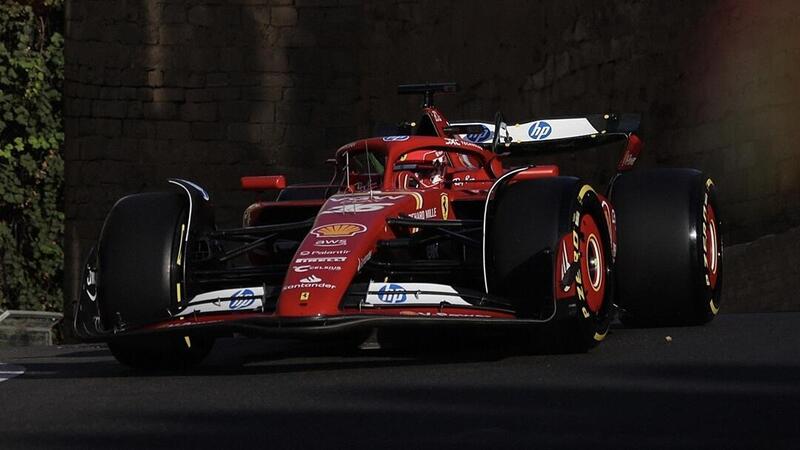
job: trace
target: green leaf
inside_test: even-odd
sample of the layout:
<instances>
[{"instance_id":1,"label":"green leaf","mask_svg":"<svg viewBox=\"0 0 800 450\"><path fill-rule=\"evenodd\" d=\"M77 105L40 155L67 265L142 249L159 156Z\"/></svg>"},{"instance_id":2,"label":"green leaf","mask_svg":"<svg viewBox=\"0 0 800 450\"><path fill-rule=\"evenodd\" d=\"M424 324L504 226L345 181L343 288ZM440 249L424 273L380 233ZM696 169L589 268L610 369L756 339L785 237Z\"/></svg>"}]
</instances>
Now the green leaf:
<instances>
[{"instance_id":1,"label":"green leaf","mask_svg":"<svg viewBox=\"0 0 800 450\"><path fill-rule=\"evenodd\" d=\"M63 75L63 36L53 30L59 28L63 15L63 0L37 0L35 9L21 1L0 1L0 120L0 235L0 308L61 309L63 302L60 288L62 275L64 215L61 210L63 174L63 162L60 155L63 135L60 105Z\"/></svg>"}]
</instances>

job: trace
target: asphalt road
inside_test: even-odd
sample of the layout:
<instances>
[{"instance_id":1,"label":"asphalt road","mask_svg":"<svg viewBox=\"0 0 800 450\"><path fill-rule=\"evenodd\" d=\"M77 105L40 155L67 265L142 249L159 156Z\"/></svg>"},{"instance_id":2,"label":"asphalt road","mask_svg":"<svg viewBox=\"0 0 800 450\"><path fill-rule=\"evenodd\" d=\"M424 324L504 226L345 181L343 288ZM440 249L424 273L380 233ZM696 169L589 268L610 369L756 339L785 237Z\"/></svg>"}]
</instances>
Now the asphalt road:
<instances>
[{"instance_id":1,"label":"asphalt road","mask_svg":"<svg viewBox=\"0 0 800 450\"><path fill-rule=\"evenodd\" d=\"M503 341L491 340L478 351L467 351L459 343L431 351L366 349L342 356L317 344L238 339L220 341L206 364L192 373L139 374L116 364L104 346L69 346L48 348L0 349L0 362L24 367L24 374L0 383L0 449L31 448L178 449L279 448L642 448L800 448L800 313L723 315L706 327L657 329L615 329L602 345L588 354L530 354Z\"/></svg>"}]
</instances>

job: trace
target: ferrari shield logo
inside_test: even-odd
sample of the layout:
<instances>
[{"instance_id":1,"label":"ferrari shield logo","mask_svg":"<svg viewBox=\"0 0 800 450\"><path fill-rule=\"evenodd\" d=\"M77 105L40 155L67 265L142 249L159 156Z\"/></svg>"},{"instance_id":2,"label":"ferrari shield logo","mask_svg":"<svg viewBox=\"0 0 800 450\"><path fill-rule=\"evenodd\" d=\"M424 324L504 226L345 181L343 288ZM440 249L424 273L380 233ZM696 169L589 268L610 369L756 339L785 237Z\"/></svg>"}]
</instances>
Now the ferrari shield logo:
<instances>
[{"instance_id":1,"label":"ferrari shield logo","mask_svg":"<svg viewBox=\"0 0 800 450\"><path fill-rule=\"evenodd\" d=\"M442 194L441 197L441 208L442 216L443 220L448 220L449 214L449 198L446 194Z\"/></svg>"},{"instance_id":2,"label":"ferrari shield logo","mask_svg":"<svg viewBox=\"0 0 800 450\"><path fill-rule=\"evenodd\" d=\"M302 302L307 302L310 296L310 294L311 293L303 291L305 292L301 292L300 297L300 301Z\"/></svg>"}]
</instances>

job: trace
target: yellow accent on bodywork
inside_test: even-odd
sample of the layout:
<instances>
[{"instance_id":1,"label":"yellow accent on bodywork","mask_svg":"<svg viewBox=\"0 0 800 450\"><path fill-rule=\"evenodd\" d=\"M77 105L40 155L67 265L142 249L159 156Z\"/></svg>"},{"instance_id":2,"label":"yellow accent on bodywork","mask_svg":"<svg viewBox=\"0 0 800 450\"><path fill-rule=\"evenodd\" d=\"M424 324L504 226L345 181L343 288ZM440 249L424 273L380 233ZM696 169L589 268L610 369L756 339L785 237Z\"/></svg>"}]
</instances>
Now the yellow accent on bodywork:
<instances>
[{"instance_id":1,"label":"yellow accent on bodywork","mask_svg":"<svg viewBox=\"0 0 800 450\"><path fill-rule=\"evenodd\" d=\"M181 225L181 230L179 244L179 248L177 253L177 257L176 264L180 266L182 263L182 254L184 239L186 225L184 224Z\"/></svg>"}]
</instances>

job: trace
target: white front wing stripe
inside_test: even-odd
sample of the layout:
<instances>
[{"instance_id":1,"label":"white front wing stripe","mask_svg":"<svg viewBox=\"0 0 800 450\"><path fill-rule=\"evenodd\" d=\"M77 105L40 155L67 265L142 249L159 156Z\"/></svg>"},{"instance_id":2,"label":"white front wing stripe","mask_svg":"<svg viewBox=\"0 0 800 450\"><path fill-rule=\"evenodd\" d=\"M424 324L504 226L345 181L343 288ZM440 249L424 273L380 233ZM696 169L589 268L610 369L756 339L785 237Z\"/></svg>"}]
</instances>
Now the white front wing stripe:
<instances>
[{"instance_id":1,"label":"white front wing stripe","mask_svg":"<svg viewBox=\"0 0 800 450\"><path fill-rule=\"evenodd\" d=\"M245 287L241 288L227 289L208 292L196 295L182 311L176 316L185 316L200 313L259 310L263 305L263 301L264 291L263 287Z\"/></svg>"},{"instance_id":2,"label":"white front wing stripe","mask_svg":"<svg viewBox=\"0 0 800 450\"><path fill-rule=\"evenodd\" d=\"M474 306L458 295L457 291L449 285L426 283L407 283L403 282L391 283L380 283L370 282L365 304L372 306L401 305L439 305L443 303L461 306Z\"/></svg>"}]
</instances>

